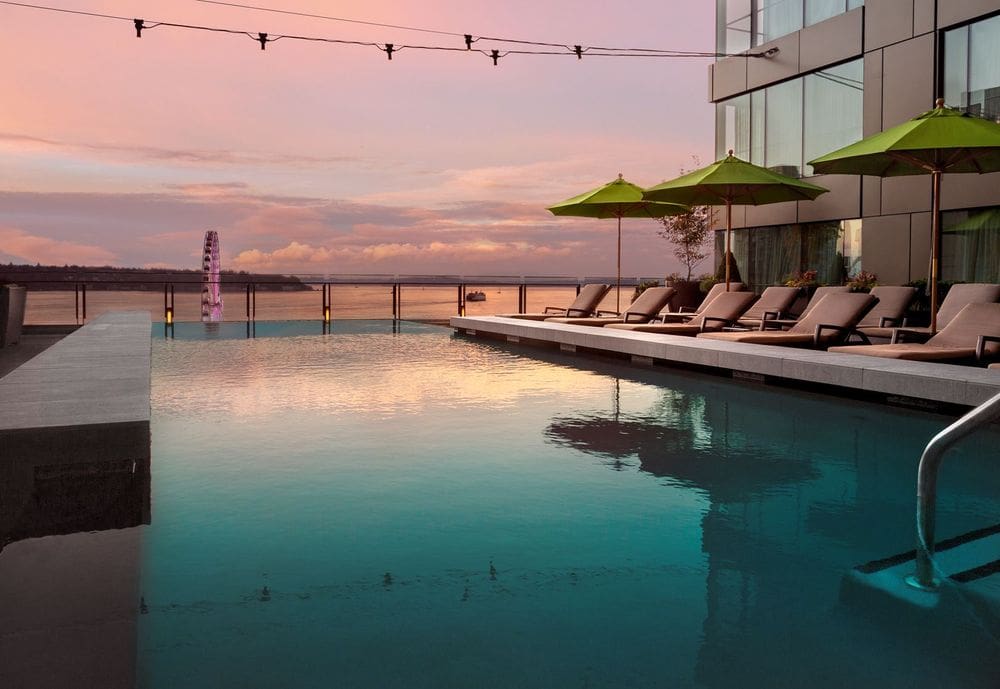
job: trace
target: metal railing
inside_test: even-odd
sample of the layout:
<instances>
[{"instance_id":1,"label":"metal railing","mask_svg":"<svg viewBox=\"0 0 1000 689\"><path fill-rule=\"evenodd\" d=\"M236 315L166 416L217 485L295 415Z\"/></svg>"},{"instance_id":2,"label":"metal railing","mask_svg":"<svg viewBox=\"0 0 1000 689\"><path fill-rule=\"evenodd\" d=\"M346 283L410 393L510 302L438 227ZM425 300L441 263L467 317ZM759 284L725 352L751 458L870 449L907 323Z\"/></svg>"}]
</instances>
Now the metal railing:
<instances>
[{"instance_id":1,"label":"metal railing","mask_svg":"<svg viewBox=\"0 0 1000 689\"><path fill-rule=\"evenodd\" d=\"M578 294L581 286L589 282L614 282L607 277L529 276L430 276L370 275L320 276L308 275L285 281L270 279L264 282L233 276L225 276L220 282L228 295L243 293L245 320L252 323L257 320L257 288L279 291L283 288L297 287L296 292L318 292L315 309L319 320L328 324L336 315L334 305L334 287L384 287L388 290L386 305L391 305L391 319L403 320L403 295L406 288L449 287L456 289L453 314L460 316L466 315L469 289L500 287L517 287L517 312L522 313L528 309L528 293L530 288L574 288ZM151 292L162 289L163 298L162 315L164 324L171 325L179 319L175 304L176 292L195 293L206 284L200 279L186 275L179 279L166 276L145 280L136 280L134 275L123 274L124 279L117 280L113 273L107 279L89 284L90 291L99 293L136 291ZM61 282L48 278L35 279L18 276L17 281L32 290L74 292L73 315L77 323L87 322L88 282ZM656 278L622 278L622 287L631 288L641 282Z\"/></svg>"},{"instance_id":2,"label":"metal railing","mask_svg":"<svg viewBox=\"0 0 1000 689\"><path fill-rule=\"evenodd\" d=\"M940 582L934 575L935 524L938 471L946 451L959 441L981 428L1000 418L1000 393L971 411L933 437L926 447L921 457L918 470L917 505L917 529L916 570L914 575L906 579L909 584L923 590L936 590Z\"/></svg>"}]
</instances>

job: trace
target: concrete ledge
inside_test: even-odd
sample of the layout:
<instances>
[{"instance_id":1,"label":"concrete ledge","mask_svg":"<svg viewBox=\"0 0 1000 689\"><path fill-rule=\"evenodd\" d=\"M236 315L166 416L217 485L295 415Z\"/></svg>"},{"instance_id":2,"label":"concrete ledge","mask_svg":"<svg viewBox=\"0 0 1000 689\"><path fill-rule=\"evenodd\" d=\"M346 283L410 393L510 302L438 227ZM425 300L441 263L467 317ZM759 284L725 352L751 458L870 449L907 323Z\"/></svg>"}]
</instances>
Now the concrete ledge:
<instances>
[{"instance_id":1,"label":"concrete ledge","mask_svg":"<svg viewBox=\"0 0 1000 689\"><path fill-rule=\"evenodd\" d=\"M450 326L463 333L518 341L522 343L592 351L612 356L703 368L726 374L751 374L750 379L834 388L843 394L857 392L897 400L910 400L968 407L975 406L1000 393L1000 370L948 364L882 359L868 356L753 344L734 343L696 338L490 317L453 317Z\"/></svg>"},{"instance_id":2,"label":"concrete ledge","mask_svg":"<svg viewBox=\"0 0 1000 689\"><path fill-rule=\"evenodd\" d=\"M68 335L0 379L0 687L134 687L141 544L141 531L133 527L150 522L150 402L151 322L148 312L108 312Z\"/></svg>"},{"instance_id":3,"label":"concrete ledge","mask_svg":"<svg viewBox=\"0 0 1000 689\"><path fill-rule=\"evenodd\" d=\"M148 312L109 312L71 333L0 380L0 435L8 431L35 428L55 428L119 423L150 422L150 402L151 322Z\"/></svg>"}]
</instances>

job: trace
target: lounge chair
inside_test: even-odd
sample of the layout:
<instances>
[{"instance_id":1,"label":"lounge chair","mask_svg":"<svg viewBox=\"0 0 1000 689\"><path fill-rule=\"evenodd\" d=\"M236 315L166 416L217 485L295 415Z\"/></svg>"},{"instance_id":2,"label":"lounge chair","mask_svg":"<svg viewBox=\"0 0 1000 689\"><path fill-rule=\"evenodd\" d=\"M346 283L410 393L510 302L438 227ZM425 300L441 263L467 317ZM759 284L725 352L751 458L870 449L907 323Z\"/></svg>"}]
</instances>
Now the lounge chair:
<instances>
[{"instance_id":1,"label":"lounge chair","mask_svg":"<svg viewBox=\"0 0 1000 689\"><path fill-rule=\"evenodd\" d=\"M583 286L576 298L569 307L548 307L541 313L496 314L501 317L529 320L543 321L549 318L558 316L573 317L588 317L594 315L597 308L601 301L610 290L612 285L605 284L591 283Z\"/></svg>"},{"instance_id":2,"label":"lounge chair","mask_svg":"<svg viewBox=\"0 0 1000 689\"><path fill-rule=\"evenodd\" d=\"M902 342L909 330L902 328L896 330L893 343L884 344L831 347L829 351L887 358L925 361L964 360L982 361L988 357L996 357L1000 352L1000 303L974 303L967 305L939 332L925 342Z\"/></svg>"},{"instance_id":3,"label":"lounge chair","mask_svg":"<svg viewBox=\"0 0 1000 689\"><path fill-rule=\"evenodd\" d=\"M812 309L825 297L830 294L846 293L850 293L850 287L846 286L819 286L814 292L801 312L796 316L769 320L768 327L776 327L789 328L801 320L807 317ZM762 324L759 329L765 329Z\"/></svg>"},{"instance_id":4,"label":"lounge chair","mask_svg":"<svg viewBox=\"0 0 1000 689\"><path fill-rule=\"evenodd\" d=\"M1000 285L983 283L962 283L952 285L939 307L937 315L937 327L939 331L946 327L955 316L967 305L973 303L991 303L1000 301ZM883 329L860 331L869 337L878 337L891 338L893 334L893 328L887 327ZM923 335L925 340L932 335L928 327L917 327L905 326L912 337Z\"/></svg>"},{"instance_id":5,"label":"lounge chair","mask_svg":"<svg viewBox=\"0 0 1000 689\"><path fill-rule=\"evenodd\" d=\"M856 325L877 303L877 298L865 293L835 292L827 294L788 330L775 330L701 333L699 337L735 342L823 348L844 341L854 329ZM772 321L763 321L769 326Z\"/></svg>"},{"instance_id":6,"label":"lounge chair","mask_svg":"<svg viewBox=\"0 0 1000 689\"><path fill-rule=\"evenodd\" d=\"M662 314L662 320L664 323L689 321L702 312L711 302L717 296L726 292L726 286L724 282L712 286L698 307L692 310L682 307L680 311ZM745 287L744 283L740 282L731 282L729 292L740 292L744 291Z\"/></svg>"},{"instance_id":7,"label":"lounge chair","mask_svg":"<svg viewBox=\"0 0 1000 689\"><path fill-rule=\"evenodd\" d=\"M624 323L608 325L607 328L639 332L693 336L703 332L718 330L731 325L747 310L757 297L753 292L724 292L713 299L711 303L697 316L687 323L659 323L637 324Z\"/></svg>"},{"instance_id":8,"label":"lounge chair","mask_svg":"<svg viewBox=\"0 0 1000 689\"><path fill-rule=\"evenodd\" d=\"M916 296L917 288L908 286L880 286L872 287L871 294L879 299L878 303L858 325L857 330L863 337L863 341L872 338L891 338L893 329L905 325L905 313Z\"/></svg>"},{"instance_id":9,"label":"lounge chair","mask_svg":"<svg viewBox=\"0 0 1000 689\"><path fill-rule=\"evenodd\" d=\"M759 329L762 320L780 319L787 315L799 294L799 288L779 286L772 286L766 288L759 298L739 319L735 325L749 329Z\"/></svg>"},{"instance_id":10,"label":"lounge chair","mask_svg":"<svg viewBox=\"0 0 1000 689\"><path fill-rule=\"evenodd\" d=\"M642 292L623 313L599 311L596 317L582 318L557 317L547 318L546 322L588 326L602 326L611 324L630 323L648 323L659 315L660 311L664 309L676 293L672 287L651 287Z\"/></svg>"}]
</instances>

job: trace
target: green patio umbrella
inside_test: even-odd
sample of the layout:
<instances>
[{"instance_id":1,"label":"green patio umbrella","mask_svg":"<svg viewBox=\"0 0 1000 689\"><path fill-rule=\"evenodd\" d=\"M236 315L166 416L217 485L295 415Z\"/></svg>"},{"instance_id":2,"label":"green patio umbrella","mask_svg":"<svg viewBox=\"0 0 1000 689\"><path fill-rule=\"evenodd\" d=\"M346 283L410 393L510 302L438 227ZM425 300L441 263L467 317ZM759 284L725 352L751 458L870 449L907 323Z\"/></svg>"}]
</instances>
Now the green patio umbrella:
<instances>
[{"instance_id":1,"label":"green patio umbrella","mask_svg":"<svg viewBox=\"0 0 1000 689\"><path fill-rule=\"evenodd\" d=\"M747 162L735 157L731 149L727 157L712 164L650 188L645 193L643 197L652 201L679 203L690 205L726 205L726 230L725 253L727 259L731 251L732 205L760 205L799 200L812 200L828 190ZM730 285L730 261L726 260L726 287L728 292Z\"/></svg>"},{"instance_id":2,"label":"green patio umbrella","mask_svg":"<svg viewBox=\"0 0 1000 689\"><path fill-rule=\"evenodd\" d=\"M857 174L884 177L931 174L932 180L932 220L930 292L931 302L931 332L936 332L937 292L940 234L940 189L942 173L983 173L1000 171L1000 124L945 107L943 99L938 98L935 108L899 125L809 162L819 174Z\"/></svg>"},{"instance_id":3,"label":"green patio umbrella","mask_svg":"<svg viewBox=\"0 0 1000 689\"><path fill-rule=\"evenodd\" d=\"M600 187L553 205L547 209L557 216L587 217L601 219L618 218L617 267L617 311L621 312L620 296L621 288L621 218L655 218L684 213L689 209L685 206L674 203L661 203L644 200L642 188L627 181L619 174L617 179Z\"/></svg>"}]
</instances>

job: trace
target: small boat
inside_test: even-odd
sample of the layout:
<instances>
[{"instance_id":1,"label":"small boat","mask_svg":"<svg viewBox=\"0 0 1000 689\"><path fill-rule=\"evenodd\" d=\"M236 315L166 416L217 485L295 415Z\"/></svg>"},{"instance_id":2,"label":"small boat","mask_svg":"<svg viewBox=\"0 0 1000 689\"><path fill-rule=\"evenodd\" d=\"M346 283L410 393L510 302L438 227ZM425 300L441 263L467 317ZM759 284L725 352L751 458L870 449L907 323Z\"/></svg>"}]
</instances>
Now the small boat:
<instances>
[{"instance_id":1,"label":"small boat","mask_svg":"<svg viewBox=\"0 0 1000 689\"><path fill-rule=\"evenodd\" d=\"M477 301L481 302L486 300L486 296L485 292L481 291L474 291L466 293L466 301Z\"/></svg>"}]
</instances>

